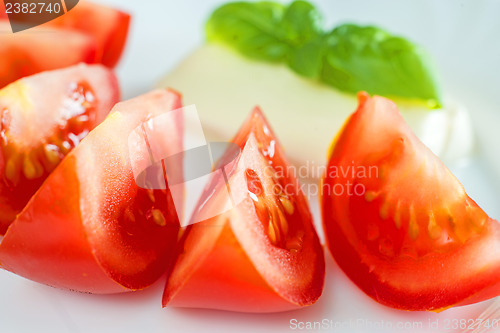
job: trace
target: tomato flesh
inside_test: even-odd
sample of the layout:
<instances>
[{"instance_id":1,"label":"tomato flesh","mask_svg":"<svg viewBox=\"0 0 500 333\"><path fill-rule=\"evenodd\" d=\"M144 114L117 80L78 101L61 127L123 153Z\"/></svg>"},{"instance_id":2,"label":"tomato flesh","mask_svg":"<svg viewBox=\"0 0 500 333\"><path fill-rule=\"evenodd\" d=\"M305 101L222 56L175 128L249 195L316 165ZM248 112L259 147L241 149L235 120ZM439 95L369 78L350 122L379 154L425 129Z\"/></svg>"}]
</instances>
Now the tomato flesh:
<instances>
[{"instance_id":1,"label":"tomato flesh","mask_svg":"<svg viewBox=\"0 0 500 333\"><path fill-rule=\"evenodd\" d=\"M13 34L6 14L0 16L0 88L23 77L35 74L44 71L62 68L77 64L81 62L90 63L101 63L106 66L113 67L118 63L125 47L130 23L130 14L105 6L81 0L78 5L65 14L44 24Z\"/></svg>"},{"instance_id":2,"label":"tomato flesh","mask_svg":"<svg viewBox=\"0 0 500 333\"><path fill-rule=\"evenodd\" d=\"M174 206L171 191L167 188L150 189L138 187L130 161L148 159L148 151L143 149L131 154L129 148L129 135L136 128L150 119L181 107L180 96L172 91L156 91L118 104L104 122L88 134L76 148L72 150L47 179L9 228L0 245L0 264L3 268L32 280L60 288L95 293L112 293L145 288L154 282L164 273L172 258L178 235L179 222ZM152 137L168 151L172 150L176 152L182 149L182 128L175 122L151 132ZM169 133L177 140L170 140L163 133Z\"/></svg>"},{"instance_id":3,"label":"tomato flesh","mask_svg":"<svg viewBox=\"0 0 500 333\"><path fill-rule=\"evenodd\" d=\"M76 31L36 27L23 32L19 32L14 34L10 32L10 25L5 21L0 21L0 88L23 77L35 74L44 71L59 69L77 64L83 62L91 64L96 62L97 52L96 43L93 37L87 35Z\"/></svg>"},{"instance_id":4,"label":"tomato flesh","mask_svg":"<svg viewBox=\"0 0 500 333\"><path fill-rule=\"evenodd\" d=\"M341 268L364 292L382 304L405 310L430 310L439 311L455 305L460 305L487 299L500 294L500 225L492 219L468 196L460 183L434 154L420 142L403 120L394 104L389 100L376 96L372 98L362 92L358 109L350 118L336 141L327 167L322 190L322 210L324 227L329 249ZM351 186L351 194L347 193L347 186Z\"/></svg>"},{"instance_id":5,"label":"tomato flesh","mask_svg":"<svg viewBox=\"0 0 500 333\"><path fill-rule=\"evenodd\" d=\"M10 224L47 177L67 154L72 149L95 127L102 122L115 103L119 101L119 90L117 80L111 71L100 65L86 65L82 64L65 69L48 72L21 79L0 90L0 233L4 234Z\"/></svg>"},{"instance_id":6,"label":"tomato flesh","mask_svg":"<svg viewBox=\"0 0 500 333\"><path fill-rule=\"evenodd\" d=\"M108 67L112 67L116 66L124 50L128 34L130 22L130 15L122 11L109 7L87 1L80 1L75 7L65 14L43 25L45 27L57 27L62 29L78 31L94 38L97 46L97 61Z\"/></svg>"},{"instance_id":7,"label":"tomato flesh","mask_svg":"<svg viewBox=\"0 0 500 333\"><path fill-rule=\"evenodd\" d=\"M240 155L225 166L227 185L220 174L215 174L198 204L200 211L217 210L228 203L228 197L221 194L229 186L234 207L223 214L191 225L185 231L181 241L180 254L167 283L163 298L163 305L208 308L247 312L273 312L290 310L313 304L321 295L324 279L324 260L323 251L314 228L306 200L293 173L284 172L289 165L273 133L260 110L255 109L233 140L241 149Z\"/></svg>"}]
</instances>

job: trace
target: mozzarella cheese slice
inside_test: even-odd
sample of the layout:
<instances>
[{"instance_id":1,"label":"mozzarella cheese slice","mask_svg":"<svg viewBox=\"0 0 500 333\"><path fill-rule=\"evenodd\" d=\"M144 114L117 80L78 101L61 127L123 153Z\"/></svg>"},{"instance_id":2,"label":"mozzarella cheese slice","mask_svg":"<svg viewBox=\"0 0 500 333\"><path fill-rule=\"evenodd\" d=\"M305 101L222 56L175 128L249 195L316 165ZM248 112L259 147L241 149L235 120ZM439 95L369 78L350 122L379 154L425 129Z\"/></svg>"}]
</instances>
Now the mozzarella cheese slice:
<instances>
[{"instance_id":1,"label":"mozzarella cheese slice","mask_svg":"<svg viewBox=\"0 0 500 333\"><path fill-rule=\"evenodd\" d=\"M321 177L321 167L325 165L330 144L348 117L357 107L357 99L355 95L345 93L320 83L300 77L284 66L250 60L220 44L208 44L199 48L188 57L175 69L161 80L160 86L173 88L183 93L184 104L195 104L198 111L206 138L210 141L226 141L231 139L250 112L256 105L260 106L273 127L289 158L296 167L303 168L301 178L316 179ZM436 154L449 164L469 156L473 148L473 134L469 116L465 108L447 101L444 108L430 111L423 103L397 102L398 106L407 122L423 142Z\"/></svg>"}]
</instances>

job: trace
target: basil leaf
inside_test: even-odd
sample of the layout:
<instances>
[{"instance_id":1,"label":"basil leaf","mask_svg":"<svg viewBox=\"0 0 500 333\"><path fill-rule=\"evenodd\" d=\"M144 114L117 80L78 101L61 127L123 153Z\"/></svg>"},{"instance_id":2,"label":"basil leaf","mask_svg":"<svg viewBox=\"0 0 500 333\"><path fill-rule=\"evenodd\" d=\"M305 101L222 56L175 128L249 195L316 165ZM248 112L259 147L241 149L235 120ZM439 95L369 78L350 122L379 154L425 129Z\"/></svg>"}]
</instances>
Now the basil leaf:
<instances>
[{"instance_id":1,"label":"basil leaf","mask_svg":"<svg viewBox=\"0 0 500 333\"><path fill-rule=\"evenodd\" d=\"M323 37L318 37L314 40L312 40L301 46L295 48L288 54L288 66L294 71L300 75L309 78L319 78L321 70L324 48Z\"/></svg>"},{"instance_id":2,"label":"basil leaf","mask_svg":"<svg viewBox=\"0 0 500 333\"><path fill-rule=\"evenodd\" d=\"M381 29L372 26L362 27L351 24L345 24L336 28L325 37L326 48L321 75L321 80L326 83L344 91L355 93L361 90L365 90L372 94L378 94L386 96L394 96L432 100L439 103L440 99L440 93L427 56L422 49L403 38L394 36Z\"/></svg>"},{"instance_id":3,"label":"basil leaf","mask_svg":"<svg viewBox=\"0 0 500 333\"><path fill-rule=\"evenodd\" d=\"M438 84L428 57L422 49L404 38L394 36L379 28L370 26L364 27L351 24L344 24L325 34L321 27L321 18L315 7L306 1L298 0L287 6L269 1L249 3L245 2L237 2L225 4L214 11L207 23L206 30L208 40L222 42L234 48L247 57L263 61L286 63L294 71L300 75L318 80L344 91L354 93L364 90L372 94L432 101L434 106L439 106L441 98Z\"/></svg>"},{"instance_id":4,"label":"basil leaf","mask_svg":"<svg viewBox=\"0 0 500 333\"><path fill-rule=\"evenodd\" d=\"M322 59L323 49L323 41L322 39L323 33L321 24L322 20L320 15L316 8L311 4L305 1L294 1L285 10L282 21L282 25L287 35L287 40L291 47L287 58L287 62L290 68L300 75L310 78L315 78L319 77Z\"/></svg>"},{"instance_id":5,"label":"basil leaf","mask_svg":"<svg viewBox=\"0 0 500 333\"><path fill-rule=\"evenodd\" d=\"M256 3L234 2L222 6L215 10L212 14L206 25L206 33L209 41L221 41L232 46L245 55L252 58L269 61L283 61L286 57L289 51L289 46L286 40L286 34L284 30L281 26L282 17L285 9L283 5L272 2L260 2Z\"/></svg>"},{"instance_id":6,"label":"basil leaf","mask_svg":"<svg viewBox=\"0 0 500 333\"><path fill-rule=\"evenodd\" d=\"M313 5L305 1L293 1L285 10L282 21L282 25L287 35L286 37L290 44L294 46L299 47L312 40L317 38L323 34L321 15L319 13Z\"/></svg>"}]
</instances>

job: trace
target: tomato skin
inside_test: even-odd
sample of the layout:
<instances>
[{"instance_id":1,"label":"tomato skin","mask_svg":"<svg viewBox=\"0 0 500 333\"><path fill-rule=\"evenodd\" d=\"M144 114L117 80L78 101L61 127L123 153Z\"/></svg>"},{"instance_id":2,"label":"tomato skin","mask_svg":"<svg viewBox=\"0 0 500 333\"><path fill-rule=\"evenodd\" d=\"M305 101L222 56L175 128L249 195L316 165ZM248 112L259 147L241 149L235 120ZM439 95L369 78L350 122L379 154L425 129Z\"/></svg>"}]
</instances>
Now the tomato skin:
<instances>
[{"instance_id":1,"label":"tomato skin","mask_svg":"<svg viewBox=\"0 0 500 333\"><path fill-rule=\"evenodd\" d=\"M446 168L414 135L402 119L393 103L381 97L359 94L360 106L347 122L333 148L323 181L322 214L325 233L330 252L349 278L369 296L384 305L405 310L422 310L441 311L452 306L470 304L500 295L500 226L498 222L488 217L466 193L460 183ZM373 164L379 167L380 176L371 178L331 172L351 166L367 166ZM367 191L361 195L335 195L330 191L336 184L345 185L347 181L365 186Z\"/></svg>"},{"instance_id":2,"label":"tomato skin","mask_svg":"<svg viewBox=\"0 0 500 333\"><path fill-rule=\"evenodd\" d=\"M79 199L78 180L75 173L70 170L75 168L74 158L69 157L62 162L60 169L64 172L55 172L43 188L35 196L32 201L9 229L0 246L0 266L14 273L39 282L60 288L71 289L93 293L101 293L120 292L126 290L108 277L92 255L92 250L87 240L87 236L79 217L81 213L78 203ZM60 184L71 184L62 192Z\"/></svg>"},{"instance_id":3,"label":"tomato skin","mask_svg":"<svg viewBox=\"0 0 500 333\"><path fill-rule=\"evenodd\" d=\"M214 233L216 228L218 234L211 240L214 242L213 246L199 264L187 281L181 281L179 273L172 276L165 291L163 300L164 306L183 307L209 308L229 311L263 313L286 311L298 309L313 302L293 303L283 297L272 287L266 281L259 272L240 244L229 224L219 220L213 220L194 227L188 232L193 233L189 238L190 245L184 251L197 251L193 248L200 245L194 244L208 233ZM195 233L203 233L195 237ZM196 265L196 261L190 264ZM179 288L178 292L173 290ZM189 260L194 260L192 256Z\"/></svg>"},{"instance_id":4,"label":"tomato skin","mask_svg":"<svg viewBox=\"0 0 500 333\"><path fill-rule=\"evenodd\" d=\"M130 22L130 15L119 10L85 1L80 1L77 6L65 14L49 22L22 32L12 33L8 18L4 11L0 10L0 32L6 32L0 34L0 88L23 77L35 74L44 71L62 68L84 62L89 64L100 63L108 67L115 67L120 59L126 44Z\"/></svg>"},{"instance_id":5,"label":"tomato skin","mask_svg":"<svg viewBox=\"0 0 500 333\"><path fill-rule=\"evenodd\" d=\"M57 27L63 29L79 31L94 38L97 46L97 61L108 67L115 67L119 61L125 47L131 18L129 14L113 8L87 1L80 1L74 8L65 14L43 25L45 27Z\"/></svg>"},{"instance_id":6,"label":"tomato skin","mask_svg":"<svg viewBox=\"0 0 500 333\"><path fill-rule=\"evenodd\" d=\"M498 242L500 231L498 227L490 231L490 235L469 244L467 254L457 252L446 255L428 257L416 262L409 260L393 263L394 267L390 269L390 264L367 254L360 255L358 248L352 246L343 234L343 230L330 220L324 220L330 225L324 229L328 231L327 244L333 257L348 277L362 290L369 296L380 303L393 308L412 311L441 311L450 307L471 304L498 296L500 292L500 283L498 279L500 268L500 264L490 263L482 267L478 266L473 268L488 270L488 273L479 275L473 274L464 274L463 270L466 263L474 262L477 257L486 252L499 250ZM455 281L459 276L463 276L461 281ZM411 285L419 286L410 291ZM328 209L324 209L325 214L331 213ZM384 271L383 275L377 271Z\"/></svg>"},{"instance_id":7,"label":"tomato skin","mask_svg":"<svg viewBox=\"0 0 500 333\"><path fill-rule=\"evenodd\" d=\"M70 66L83 62L89 64L96 63L98 54L96 42L92 37L77 31L35 27L27 31L15 33L0 33L0 88L23 77L35 74L44 71L53 70ZM10 27L6 21L0 21L0 32L8 31Z\"/></svg>"},{"instance_id":8,"label":"tomato skin","mask_svg":"<svg viewBox=\"0 0 500 333\"><path fill-rule=\"evenodd\" d=\"M8 18L4 4L4 3L2 0L0 3L0 19L6 19Z\"/></svg>"},{"instance_id":9,"label":"tomato skin","mask_svg":"<svg viewBox=\"0 0 500 333\"><path fill-rule=\"evenodd\" d=\"M179 246L179 257L168 279L163 297L163 305L185 307L206 308L245 312L273 312L293 310L313 304L321 296L324 280L324 259L323 250L313 226L307 203L300 189L295 188L296 192L293 197L295 210L302 219L298 220L288 219L290 229L297 228L303 231L303 245L296 253L280 247L272 243L271 237L267 234L253 200L248 196L244 173L250 167L266 183L263 164L269 165L269 160L263 158L261 148L274 141L274 155L271 160L275 165L279 162L284 166L288 165L282 151L262 113L257 108L247 120L233 141L243 149L240 155L225 167L233 197L238 203L234 208L218 216L188 226L184 233ZM206 191L211 198L206 202L207 197L200 198L201 210L219 209L227 198L218 191L226 186L216 175L212 179ZM297 180L291 175L287 183L294 185ZM293 223L302 223L299 227Z\"/></svg>"},{"instance_id":10,"label":"tomato skin","mask_svg":"<svg viewBox=\"0 0 500 333\"><path fill-rule=\"evenodd\" d=\"M79 139L103 121L115 103L119 102L120 94L117 79L113 73L104 66L81 64L64 69L47 72L21 79L0 90L0 234L4 234L10 224L58 163L78 141L68 136L77 135ZM26 163L26 159L43 167L43 172L35 177L26 177L22 170ZM48 161L43 149L49 146L56 148L56 161ZM15 161L17 176L9 176L8 161ZM73 101L74 94L82 94L75 98L82 98L82 102ZM79 116L87 117L82 123ZM86 100L84 95L89 96L93 100Z\"/></svg>"},{"instance_id":11,"label":"tomato skin","mask_svg":"<svg viewBox=\"0 0 500 333\"><path fill-rule=\"evenodd\" d=\"M108 118L88 135L58 166L9 228L0 245L0 267L32 280L59 288L94 293L114 293L145 288L158 279L165 271L172 259L178 235L179 223L169 190L150 190L139 188L135 181L130 159L143 157L129 155L128 135L146 120L181 106L180 96L172 91L157 91L117 104ZM168 131L181 139L182 130L174 122ZM182 148L182 141L173 141L176 147L171 147L167 139L163 144L175 151ZM162 220L157 222L153 210L161 211ZM145 157L149 152L143 151Z\"/></svg>"}]
</instances>

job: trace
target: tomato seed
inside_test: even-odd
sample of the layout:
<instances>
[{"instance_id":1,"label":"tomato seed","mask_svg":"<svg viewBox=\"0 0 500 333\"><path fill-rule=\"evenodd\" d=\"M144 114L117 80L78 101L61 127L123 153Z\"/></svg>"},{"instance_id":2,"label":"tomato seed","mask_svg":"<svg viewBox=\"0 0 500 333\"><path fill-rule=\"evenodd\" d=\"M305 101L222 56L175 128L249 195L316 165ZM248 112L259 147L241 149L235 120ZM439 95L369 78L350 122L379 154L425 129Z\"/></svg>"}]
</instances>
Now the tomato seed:
<instances>
[{"instance_id":1,"label":"tomato seed","mask_svg":"<svg viewBox=\"0 0 500 333\"><path fill-rule=\"evenodd\" d=\"M127 219L131 221L131 222L135 222L136 220L135 216L133 212L130 208L127 208L124 213Z\"/></svg>"},{"instance_id":2,"label":"tomato seed","mask_svg":"<svg viewBox=\"0 0 500 333\"><path fill-rule=\"evenodd\" d=\"M381 218L381 219L385 220L388 218L389 212L389 202L386 197L386 199L383 203L379 211L379 215Z\"/></svg>"},{"instance_id":3,"label":"tomato seed","mask_svg":"<svg viewBox=\"0 0 500 333\"><path fill-rule=\"evenodd\" d=\"M482 210L478 207L474 205L471 205L467 200L467 205L465 208L467 214L470 218L470 222L473 228L477 233L481 232L487 220L487 217L481 217L482 215Z\"/></svg>"},{"instance_id":4,"label":"tomato seed","mask_svg":"<svg viewBox=\"0 0 500 333\"><path fill-rule=\"evenodd\" d=\"M56 145L51 144L47 144L43 146L46 159L48 160L51 165L57 165L61 160L59 149Z\"/></svg>"},{"instance_id":5,"label":"tomato seed","mask_svg":"<svg viewBox=\"0 0 500 333\"><path fill-rule=\"evenodd\" d=\"M431 239L434 240L438 239L442 234L442 228L438 225L437 224L433 213L432 212L429 216L428 230L428 234Z\"/></svg>"},{"instance_id":6,"label":"tomato seed","mask_svg":"<svg viewBox=\"0 0 500 333\"><path fill-rule=\"evenodd\" d=\"M61 141L58 146L63 154L66 155L72 147L70 143L67 141Z\"/></svg>"},{"instance_id":7,"label":"tomato seed","mask_svg":"<svg viewBox=\"0 0 500 333\"><path fill-rule=\"evenodd\" d=\"M280 198L279 199L283 207L287 213L287 214L292 215L293 215L294 211L294 207L291 201L287 196L280 196Z\"/></svg>"},{"instance_id":8,"label":"tomato seed","mask_svg":"<svg viewBox=\"0 0 500 333\"><path fill-rule=\"evenodd\" d=\"M38 161L37 162L34 158L30 158L30 156L29 155L25 155L23 165L23 170L24 174L27 179L34 179L38 178L42 176L44 172L43 168Z\"/></svg>"},{"instance_id":9,"label":"tomato seed","mask_svg":"<svg viewBox=\"0 0 500 333\"><path fill-rule=\"evenodd\" d=\"M378 193L374 191L367 191L365 194L365 199L367 202L371 202L378 197Z\"/></svg>"},{"instance_id":10,"label":"tomato seed","mask_svg":"<svg viewBox=\"0 0 500 333\"><path fill-rule=\"evenodd\" d=\"M155 197L153 191L149 190L147 191L148 195L149 198L152 203L155 203L156 199L155 201Z\"/></svg>"},{"instance_id":11,"label":"tomato seed","mask_svg":"<svg viewBox=\"0 0 500 333\"><path fill-rule=\"evenodd\" d=\"M286 242L286 247L291 253L295 253L299 252L302 248L303 242L298 238L296 237L291 239Z\"/></svg>"},{"instance_id":12,"label":"tomato seed","mask_svg":"<svg viewBox=\"0 0 500 333\"><path fill-rule=\"evenodd\" d=\"M268 235L272 244L275 245L277 245L277 234L273 223L269 223L268 226Z\"/></svg>"},{"instance_id":13,"label":"tomato seed","mask_svg":"<svg viewBox=\"0 0 500 333\"><path fill-rule=\"evenodd\" d=\"M414 207L412 204L410 207L410 214L409 227L408 231L410 236L412 240L416 240L418 238L419 232L419 227L417 221L417 219Z\"/></svg>"},{"instance_id":14,"label":"tomato seed","mask_svg":"<svg viewBox=\"0 0 500 333\"><path fill-rule=\"evenodd\" d=\"M275 209L279 224L277 224L278 228L276 229L280 230L284 237L285 236L289 233L288 232L289 228L287 220L284 215L280 208L276 209L276 211Z\"/></svg>"},{"instance_id":15,"label":"tomato seed","mask_svg":"<svg viewBox=\"0 0 500 333\"><path fill-rule=\"evenodd\" d=\"M5 176L8 181L15 185L18 183L19 179L19 171L15 157L11 157L7 162L5 168Z\"/></svg>"},{"instance_id":16,"label":"tomato seed","mask_svg":"<svg viewBox=\"0 0 500 333\"><path fill-rule=\"evenodd\" d=\"M399 230L401 227L402 222L401 221L401 211L402 207L401 202L399 199L396 205L396 208L394 216L394 220L396 228Z\"/></svg>"},{"instance_id":17,"label":"tomato seed","mask_svg":"<svg viewBox=\"0 0 500 333\"><path fill-rule=\"evenodd\" d=\"M157 225L162 226L166 226L166 220L162 212L158 209L153 209L151 213L154 221Z\"/></svg>"}]
</instances>

